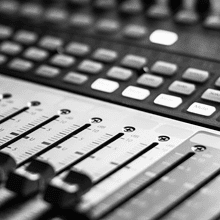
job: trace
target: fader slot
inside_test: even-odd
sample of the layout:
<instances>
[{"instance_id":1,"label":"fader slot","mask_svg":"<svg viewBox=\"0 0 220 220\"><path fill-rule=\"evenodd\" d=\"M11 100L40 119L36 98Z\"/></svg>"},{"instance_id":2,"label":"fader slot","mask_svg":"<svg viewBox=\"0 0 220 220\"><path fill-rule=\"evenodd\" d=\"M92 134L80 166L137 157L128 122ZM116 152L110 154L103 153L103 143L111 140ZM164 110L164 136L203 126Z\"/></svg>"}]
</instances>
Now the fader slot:
<instances>
[{"instance_id":1,"label":"fader slot","mask_svg":"<svg viewBox=\"0 0 220 220\"><path fill-rule=\"evenodd\" d=\"M7 146L15 142L31 133L49 123L55 120L60 116L57 115L55 115L51 117L43 116L39 118L33 122L19 128L16 132L10 132L10 134L5 136L0 139L0 144L1 144L0 148L2 149Z\"/></svg>"},{"instance_id":2,"label":"fader slot","mask_svg":"<svg viewBox=\"0 0 220 220\"><path fill-rule=\"evenodd\" d=\"M141 152L145 153L149 151L145 149L152 149L158 145L156 144L148 144L150 145L144 144L140 144L136 142L136 144L134 139L133 142L129 143L125 143L125 138L122 139L114 143L109 145L101 151L98 152L94 154L80 163L72 167L73 170L78 170L79 172L81 171L87 173L92 179L94 184L101 181L102 178L106 178L104 177L110 175L111 172L117 171L118 167L122 166L123 168L122 164L125 163L125 166L130 167L128 166L130 165L125 162L128 161L133 157L136 158L136 154L137 155Z\"/></svg>"},{"instance_id":3,"label":"fader slot","mask_svg":"<svg viewBox=\"0 0 220 220\"><path fill-rule=\"evenodd\" d=\"M87 129L91 124L86 124L82 126L71 125L73 126L61 131L57 134L53 135L53 137L48 139L48 142L44 141L40 144L29 149L28 148L29 145L24 149L20 146L21 150L24 150L17 159L22 159L23 162L20 161L20 165L25 164L10 174L6 183L6 187L11 190L23 196L27 196L37 192L43 190L47 183L55 174L53 164L49 163L45 160L45 161L38 159L33 160L29 163L24 164L25 162L34 156L41 154L55 147L69 139L73 136ZM58 159L60 154L57 154ZM60 129L62 127L56 126ZM18 184L13 184L16 182ZM62 122L65 120L61 120Z\"/></svg>"},{"instance_id":4,"label":"fader slot","mask_svg":"<svg viewBox=\"0 0 220 220\"><path fill-rule=\"evenodd\" d=\"M56 147L46 152L38 157L37 159L48 162L50 164L54 167L54 170L58 173L60 173L72 166L73 162L74 164L78 161L82 160L82 158L87 157L90 153L91 152L97 149L101 146L104 146L105 143L112 139L113 135L107 134L106 135L105 130L98 131L100 132L97 134L102 136L98 137L92 133L92 129L87 129L81 134L76 135L64 142L60 144ZM59 155L59 157L55 157L55 155Z\"/></svg>"},{"instance_id":5,"label":"fader slot","mask_svg":"<svg viewBox=\"0 0 220 220\"><path fill-rule=\"evenodd\" d=\"M165 220L183 219L204 220L210 219L214 220L218 220L220 218L219 211L219 203L220 193L219 188L220 180L220 176L218 176L208 184L198 191L196 194L189 198L185 201L178 207L177 207L170 213L164 217L162 218Z\"/></svg>"},{"instance_id":6,"label":"fader slot","mask_svg":"<svg viewBox=\"0 0 220 220\"><path fill-rule=\"evenodd\" d=\"M0 147L1 149L10 144L14 142L23 136L24 136L32 132L45 124L49 123L49 122L54 120L59 116L57 115L50 117L46 114L42 114L42 112L46 112L50 113L46 110L46 106L42 108L39 104L41 103L34 101L36 102L32 102L33 106L29 108L20 114L17 115L4 122L0 127Z\"/></svg>"},{"instance_id":7,"label":"fader slot","mask_svg":"<svg viewBox=\"0 0 220 220\"><path fill-rule=\"evenodd\" d=\"M195 155L191 152L184 155L176 155L173 159L173 163L166 166L163 165L163 169L159 171L156 175L150 176L146 175L146 170L134 178L129 181L126 181L126 184L120 188L112 194L108 193L109 197L105 197L98 195L105 192L103 191L108 189L107 187L111 182L110 178L100 183L102 186L97 185L97 190L92 191L87 193L89 194L84 196L84 205L83 202L79 209L84 210L89 208L89 213L92 218L98 218L105 215L126 202L144 189L150 186L156 182L161 178L166 175L180 165ZM97 201L92 201L91 198L96 195L100 198L94 199ZM123 175L124 174L121 172L117 173ZM118 180L115 178L115 183ZM127 175L128 177L128 172Z\"/></svg>"},{"instance_id":8,"label":"fader slot","mask_svg":"<svg viewBox=\"0 0 220 220\"><path fill-rule=\"evenodd\" d=\"M171 169L169 167L162 171L164 166L168 166L165 158L161 162L154 166L141 175L149 176L149 180L138 192L138 194L132 193L129 201L126 199L121 207L108 217L106 219L135 219L143 218L146 219L154 219L152 220L160 219L183 202L186 199L190 197L199 190L219 175L220 168L218 150L209 148L203 154L204 147L200 145L194 147L197 148L196 153L192 152L190 157L182 163L175 166ZM181 145L176 153L180 152L183 153L182 147ZM134 180L129 185L135 185ZM115 197L120 195L120 193L116 193ZM100 211L103 206L103 203L100 206ZM110 203L104 203L109 207ZM168 156L172 159L173 154ZM169 172L165 172L168 168ZM123 188L120 192L123 193ZM129 192L125 189L126 192Z\"/></svg>"}]
</instances>

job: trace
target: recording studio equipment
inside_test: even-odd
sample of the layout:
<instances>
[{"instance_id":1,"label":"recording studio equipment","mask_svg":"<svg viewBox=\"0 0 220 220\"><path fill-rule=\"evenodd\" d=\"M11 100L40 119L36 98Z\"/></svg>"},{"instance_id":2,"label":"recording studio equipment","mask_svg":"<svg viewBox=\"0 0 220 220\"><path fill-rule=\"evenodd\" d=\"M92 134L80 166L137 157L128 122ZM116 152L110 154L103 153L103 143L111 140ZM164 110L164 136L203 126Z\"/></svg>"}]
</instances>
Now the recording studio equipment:
<instances>
[{"instance_id":1,"label":"recording studio equipment","mask_svg":"<svg viewBox=\"0 0 220 220\"><path fill-rule=\"evenodd\" d=\"M77 219L94 220L215 220L220 219L220 64L220 1L216 0L47 0L0 0L0 185L0 220L73 220Z\"/></svg>"}]
</instances>

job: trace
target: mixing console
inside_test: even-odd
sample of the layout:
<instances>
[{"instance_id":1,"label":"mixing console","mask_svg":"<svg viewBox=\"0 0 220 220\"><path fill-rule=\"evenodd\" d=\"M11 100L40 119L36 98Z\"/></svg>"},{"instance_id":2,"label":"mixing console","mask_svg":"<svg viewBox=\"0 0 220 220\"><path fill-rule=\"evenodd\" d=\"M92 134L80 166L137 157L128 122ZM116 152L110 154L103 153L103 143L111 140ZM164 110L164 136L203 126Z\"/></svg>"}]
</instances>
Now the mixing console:
<instances>
[{"instance_id":1,"label":"mixing console","mask_svg":"<svg viewBox=\"0 0 220 220\"><path fill-rule=\"evenodd\" d=\"M220 0L214 0L33 0L0 0L0 185L0 220L161 220L220 220L220 192L218 188L220 181L220 77L219 73L220 17Z\"/></svg>"}]
</instances>

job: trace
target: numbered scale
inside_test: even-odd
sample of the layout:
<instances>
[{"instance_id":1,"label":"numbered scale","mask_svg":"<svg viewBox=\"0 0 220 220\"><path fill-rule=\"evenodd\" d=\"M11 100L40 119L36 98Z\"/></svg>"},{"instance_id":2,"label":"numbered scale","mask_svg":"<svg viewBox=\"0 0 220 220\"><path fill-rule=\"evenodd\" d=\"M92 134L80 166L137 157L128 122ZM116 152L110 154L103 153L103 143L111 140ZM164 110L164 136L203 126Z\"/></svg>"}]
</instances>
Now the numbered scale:
<instances>
[{"instance_id":1,"label":"numbered scale","mask_svg":"<svg viewBox=\"0 0 220 220\"><path fill-rule=\"evenodd\" d=\"M73 220L77 216L89 219L138 219L207 219L213 215L218 216L220 212L218 208L220 201L217 188L219 182L220 166L220 136L219 132L194 125L115 105L73 94L1 76L0 85L0 178L1 184L0 195L0 219L20 220L55 219L67 219L70 212ZM201 200L205 202L206 208L202 208Z\"/></svg>"}]
</instances>

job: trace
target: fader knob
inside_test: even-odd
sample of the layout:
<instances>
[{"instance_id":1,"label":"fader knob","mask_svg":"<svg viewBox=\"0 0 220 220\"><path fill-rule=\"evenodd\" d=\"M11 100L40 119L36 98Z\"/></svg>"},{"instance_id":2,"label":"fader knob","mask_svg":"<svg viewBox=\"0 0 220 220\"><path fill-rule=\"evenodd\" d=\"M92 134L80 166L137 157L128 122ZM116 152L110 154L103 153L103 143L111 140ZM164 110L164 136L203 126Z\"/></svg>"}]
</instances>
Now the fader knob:
<instances>
[{"instance_id":1,"label":"fader knob","mask_svg":"<svg viewBox=\"0 0 220 220\"><path fill-rule=\"evenodd\" d=\"M73 205L77 203L82 195L89 190L92 186L92 182L90 178L86 174L80 173L72 170L67 173L64 178L58 177L56 177L49 183L45 192L44 199L48 202L56 206L63 207L68 207L69 205Z\"/></svg>"},{"instance_id":2,"label":"fader knob","mask_svg":"<svg viewBox=\"0 0 220 220\"><path fill-rule=\"evenodd\" d=\"M40 191L44 190L45 186L46 186L47 182L49 182L55 174L53 167L47 163L39 160L34 160L26 167L21 167L16 170L10 174L6 183L6 188L17 193L19 195L25 197L36 193Z\"/></svg>"},{"instance_id":3,"label":"fader knob","mask_svg":"<svg viewBox=\"0 0 220 220\"><path fill-rule=\"evenodd\" d=\"M5 153L1 152L0 153L0 182L4 182L7 178L8 174L12 171L15 170L16 166L16 163L14 159L9 155Z\"/></svg>"}]
</instances>

